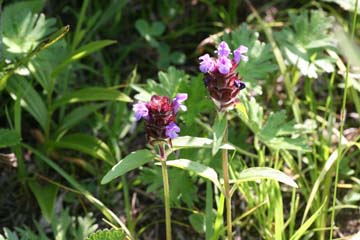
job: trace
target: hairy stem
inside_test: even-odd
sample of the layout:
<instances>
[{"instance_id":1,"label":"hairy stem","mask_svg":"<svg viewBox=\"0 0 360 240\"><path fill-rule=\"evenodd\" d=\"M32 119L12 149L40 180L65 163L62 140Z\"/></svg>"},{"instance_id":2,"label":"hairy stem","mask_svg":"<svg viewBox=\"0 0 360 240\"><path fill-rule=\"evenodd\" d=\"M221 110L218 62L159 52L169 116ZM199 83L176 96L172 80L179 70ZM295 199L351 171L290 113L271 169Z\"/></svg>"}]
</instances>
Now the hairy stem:
<instances>
[{"instance_id":1,"label":"hairy stem","mask_svg":"<svg viewBox=\"0 0 360 240\"><path fill-rule=\"evenodd\" d=\"M172 239L171 234L171 220L170 201L170 194L168 176L167 168L166 163L166 157L164 144L160 144L159 148L161 160L162 171L164 190L165 212L166 232L166 238L167 240L171 240Z\"/></svg>"},{"instance_id":2,"label":"hairy stem","mask_svg":"<svg viewBox=\"0 0 360 240\"><path fill-rule=\"evenodd\" d=\"M223 173L224 185L225 195L226 213L227 233L227 239L230 240L232 239L232 226L231 205L231 196L230 191L229 176L228 155L228 150L226 149L222 149L222 165ZM223 143L227 143L228 135L228 127L227 118L226 120L226 124L225 131L223 138ZM226 118L226 115L224 117Z\"/></svg>"}]
</instances>

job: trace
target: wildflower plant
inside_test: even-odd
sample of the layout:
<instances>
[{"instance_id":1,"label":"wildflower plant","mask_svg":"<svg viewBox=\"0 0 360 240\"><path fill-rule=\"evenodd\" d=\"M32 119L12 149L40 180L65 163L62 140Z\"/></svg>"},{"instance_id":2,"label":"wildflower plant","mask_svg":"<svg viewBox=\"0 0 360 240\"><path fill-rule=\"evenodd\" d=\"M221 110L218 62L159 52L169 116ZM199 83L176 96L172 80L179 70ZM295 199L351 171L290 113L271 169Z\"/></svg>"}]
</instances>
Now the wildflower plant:
<instances>
[{"instance_id":1,"label":"wildflower plant","mask_svg":"<svg viewBox=\"0 0 360 240\"><path fill-rule=\"evenodd\" d=\"M147 150L141 150L133 153L117 164L113 168L103 179L103 183L105 183L113 179L113 178L121 175L127 171L142 165L151 159L155 159L160 161L162 167L162 171L164 190L165 211L166 233L166 239L171 239L170 193L168 175L166 163L167 157L165 150L165 144L172 148L172 140L179 136L180 128L175 122L177 113L181 110L186 112L187 108L183 103L188 97L186 93L180 93L172 100L167 96L152 95L150 101L146 102L140 101L133 105L133 109L136 121L143 119L145 123L145 129L148 142L152 145L158 147L158 155L155 155Z\"/></svg>"}]
</instances>

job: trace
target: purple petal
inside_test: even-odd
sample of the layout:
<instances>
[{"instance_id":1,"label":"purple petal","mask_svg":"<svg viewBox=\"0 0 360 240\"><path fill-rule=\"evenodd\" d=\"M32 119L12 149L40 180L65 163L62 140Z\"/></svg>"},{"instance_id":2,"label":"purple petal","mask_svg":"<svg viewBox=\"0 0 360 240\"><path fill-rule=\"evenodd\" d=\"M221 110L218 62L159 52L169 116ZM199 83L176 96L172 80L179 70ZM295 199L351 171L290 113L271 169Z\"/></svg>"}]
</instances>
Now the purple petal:
<instances>
[{"instance_id":1,"label":"purple petal","mask_svg":"<svg viewBox=\"0 0 360 240\"><path fill-rule=\"evenodd\" d=\"M222 41L219 45L217 51L219 57L228 57L231 51L228 45L225 41Z\"/></svg>"},{"instance_id":2,"label":"purple petal","mask_svg":"<svg viewBox=\"0 0 360 240\"><path fill-rule=\"evenodd\" d=\"M219 72L224 75L228 74L232 66L231 60L226 57L219 57L218 60L217 64Z\"/></svg>"},{"instance_id":3,"label":"purple petal","mask_svg":"<svg viewBox=\"0 0 360 240\"><path fill-rule=\"evenodd\" d=\"M213 71L215 67L215 61L208 55L210 54L204 54L203 56L199 57L200 62L200 66L199 68L201 72L206 73L210 71Z\"/></svg>"},{"instance_id":4,"label":"purple petal","mask_svg":"<svg viewBox=\"0 0 360 240\"><path fill-rule=\"evenodd\" d=\"M146 108L146 103L142 102L139 102L133 105L133 110L135 113L135 117L138 122L141 118L148 119L148 116L149 112L147 106Z\"/></svg>"},{"instance_id":5,"label":"purple petal","mask_svg":"<svg viewBox=\"0 0 360 240\"><path fill-rule=\"evenodd\" d=\"M179 95L178 93L174 99L173 98L174 110L175 115L178 111L180 108L182 111L186 111L187 109L188 108L184 105L180 103L184 102L188 97L188 94L184 93L179 93Z\"/></svg>"},{"instance_id":6,"label":"purple petal","mask_svg":"<svg viewBox=\"0 0 360 240\"><path fill-rule=\"evenodd\" d=\"M238 63L241 61L239 60L248 61L248 57L243 54L244 52L245 54L248 50L247 46L241 45L240 46L238 49L234 50L234 60L237 64Z\"/></svg>"},{"instance_id":7,"label":"purple petal","mask_svg":"<svg viewBox=\"0 0 360 240\"><path fill-rule=\"evenodd\" d=\"M177 138L175 137L179 137L178 136L177 132L178 133L180 132L180 128L173 122L172 122L167 126L166 127L166 136L167 136L172 139Z\"/></svg>"}]
</instances>

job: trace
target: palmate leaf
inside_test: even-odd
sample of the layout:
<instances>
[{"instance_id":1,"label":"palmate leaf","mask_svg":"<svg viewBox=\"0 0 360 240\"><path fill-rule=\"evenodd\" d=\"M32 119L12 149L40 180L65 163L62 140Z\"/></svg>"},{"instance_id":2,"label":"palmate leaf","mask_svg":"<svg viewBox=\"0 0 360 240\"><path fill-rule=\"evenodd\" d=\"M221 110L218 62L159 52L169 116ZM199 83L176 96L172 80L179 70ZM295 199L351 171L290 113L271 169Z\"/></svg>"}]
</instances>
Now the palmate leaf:
<instances>
[{"instance_id":1,"label":"palmate leaf","mask_svg":"<svg viewBox=\"0 0 360 240\"><path fill-rule=\"evenodd\" d=\"M291 150L308 151L309 147L307 144L306 138L303 134L307 132L307 130L303 125L297 125L292 121L287 121L287 117L285 111L282 111L270 114L266 122L263 125L263 110L260 105L256 102L254 98L250 100L243 99L240 104L236 107L238 111L239 116L250 129L258 136L259 140L266 144L270 148L278 150Z\"/></svg>"},{"instance_id":2,"label":"palmate leaf","mask_svg":"<svg viewBox=\"0 0 360 240\"><path fill-rule=\"evenodd\" d=\"M333 59L323 53L325 49L334 49L334 39L330 30L335 20L331 17L326 16L325 12L318 10L313 10L311 11L303 11L297 15L290 13L289 16L290 24L279 32L275 34L275 37L288 63L297 67L303 75L313 78L317 77L320 72L334 72Z\"/></svg>"},{"instance_id":3,"label":"palmate leaf","mask_svg":"<svg viewBox=\"0 0 360 240\"><path fill-rule=\"evenodd\" d=\"M147 85L143 88L137 85L132 85L132 88L140 94L135 95L135 98L141 101L149 101L152 94L164 95L168 96L172 98L179 92L180 87L186 83L189 77L184 71L178 70L174 67L170 66L166 72L160 71L158 73L158 77L159 81L157 82L152 79L147 79Z\"/></svg>"},{"instance_id":4,"label":"palmate leaf","mask_svg":"<svg viewBox=\"0 0 360 240\"><path fill-rule=\"evenodd\" d=\"M1 27L0 25L2 41L5 47L6 52L10 53L19 54L28 52L40 43L42 39L54 31L55 19L45 19L45 14L38 14L37 12L41 10L44 1L37 0L39 1L33 1L19 2L5 7L0 19Z\"/></svg>"},{"instance_id":5,"label":"palmate leaf","mask_svg":"<svg viewBox=\"0 0 360 240\"><path fill-rule=\"evenodd\" d=\"M249 61L247 62L242 61L239 65L238 70L241 76L247 81L257 80L266 78L269 74L277 69L277 66L274 61L274 57L272 51L271 46L260 41L259 40L259 33L249 29L246 24L242 24L239 28L229 33L224 35L223 40L227 42L231 49L235 49L242 45L246 45L249 49L247 54L249 57ZM253 70L256 69L256 71Z\"/></svg>"}]
</instances>

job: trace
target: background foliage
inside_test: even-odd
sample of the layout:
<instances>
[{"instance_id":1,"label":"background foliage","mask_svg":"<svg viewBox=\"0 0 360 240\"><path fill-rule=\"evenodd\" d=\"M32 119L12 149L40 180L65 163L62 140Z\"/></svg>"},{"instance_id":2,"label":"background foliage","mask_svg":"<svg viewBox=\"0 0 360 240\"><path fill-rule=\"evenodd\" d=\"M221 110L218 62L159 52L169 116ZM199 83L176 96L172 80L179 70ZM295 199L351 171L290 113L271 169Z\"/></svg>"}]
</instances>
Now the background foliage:
<instances>
[{"instance_id":1,"label":"background foliage","mask_svg":"<svg viewBox=\"0 0 360 240\"><path fill-rule=\"evenodd\" d=\"M125 1L121 0L99 1L46 1L40 0L18 1L2 0L0 14L0 161L2 169L0 177L0 239L120 239L127 234L139 239L164 239L164 224L162 204L162 184L160 167L153 163L153 154L146 142L143 125L135 120L131 108L133 101L147 101L154 94L173 96L180 92L188 92L188 111L180 117L181 136L187 136L174 141L174 150L168 159L190 159L216 170L209 175L198 175L195 166L187 171L181 170L186 162L170 162L171 201L175 239L221 239L224 233L220 194L216 185L217 177L221 178L220 147L212 140L217 130L215 108L207 93L198 70L198 57L206 52L213 53L218 42L225 40L233 50L241 44L249 48L249 62L241 62L237 70L248 87L239 95L240 103L229 115L229 141L231 145L230 174L232 179L248 179L246 168L259 167L266 172L269 167L282 171L295 180L299 188L295 189L271 180L253 182L239 181L234 190L233 209L235 236L247 239L329 239L332 210L336 212L334 237L343 239L347 236L358 237L360 230L360 187L359 140L360 88L358 55L359 25L355 22L354 41L349 38L355 1L235 1L202 0L198 1ZM121 158L126 167L126 174L104 186L104 176ZM340 165L336 207L332 208L335 168L338 160ZM341 112L345 88L348 94L345 118ZM135 158L129 153L144 148L148 149ZM351 63L348 78L346 72L347 63ZM108 182L117 176L108 176Z\"/></svg>"}]
</instances>

